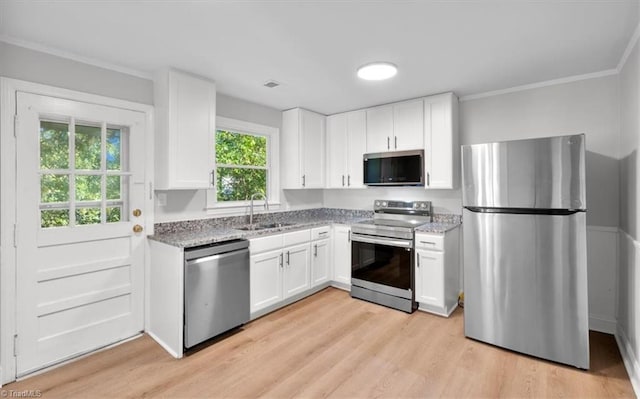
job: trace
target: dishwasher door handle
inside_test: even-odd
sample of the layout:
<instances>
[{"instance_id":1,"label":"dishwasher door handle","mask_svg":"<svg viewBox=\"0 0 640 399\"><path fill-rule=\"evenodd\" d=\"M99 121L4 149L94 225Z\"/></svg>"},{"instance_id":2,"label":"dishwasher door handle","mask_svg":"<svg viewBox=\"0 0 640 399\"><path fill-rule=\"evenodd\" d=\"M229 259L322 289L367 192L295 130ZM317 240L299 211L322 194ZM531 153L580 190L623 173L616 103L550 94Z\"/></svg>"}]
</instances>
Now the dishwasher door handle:
<instances>
[{"instance_id":1,"label":"dishwasher door handle","mask_svg":"<svg viewBox=\"0 0 640 399\"><path fill-rule=\"evenodd\" d=\"M209 262L215 260L222 260L226 259L230 257L238 256L240 254L247 253L249 252L248 248L243 250L230 252L221 254L213 255L201 258L193 259L186 262L187 266L202 263Z\"/></svg>"}]
</instances>

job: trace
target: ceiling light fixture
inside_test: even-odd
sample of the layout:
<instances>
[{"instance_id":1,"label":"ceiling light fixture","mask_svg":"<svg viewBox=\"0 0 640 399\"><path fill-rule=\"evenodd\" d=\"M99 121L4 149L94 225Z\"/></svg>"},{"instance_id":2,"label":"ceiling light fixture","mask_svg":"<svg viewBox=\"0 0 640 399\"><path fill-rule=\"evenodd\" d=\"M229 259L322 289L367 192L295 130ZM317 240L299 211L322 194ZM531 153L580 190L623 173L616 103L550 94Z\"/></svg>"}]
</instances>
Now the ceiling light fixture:
<instances>
[{"instance_id":1,"label":"ceiling light fixture","mask_svg":"<svg viewBox=\"0 0 640 399\"><path fill-rule=\"evenodd\" d=\"M388 79L396 75L397 71L397 67L393 64L388 62L374 62L372 63L366 64L357 69L357 73L358 77L365 80L383 80Z\"/></svg>"}]
</instances>

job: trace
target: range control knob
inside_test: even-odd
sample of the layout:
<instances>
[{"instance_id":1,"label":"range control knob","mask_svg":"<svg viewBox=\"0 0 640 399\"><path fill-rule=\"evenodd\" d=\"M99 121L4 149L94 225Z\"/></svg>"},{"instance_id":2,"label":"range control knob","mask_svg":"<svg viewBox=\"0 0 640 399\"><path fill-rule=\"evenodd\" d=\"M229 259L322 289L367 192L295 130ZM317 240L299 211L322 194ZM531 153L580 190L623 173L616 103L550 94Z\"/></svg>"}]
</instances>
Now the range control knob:
<instances>
[{"instance_id":1,"label":"range control knob","mask_svg":"<svg viewBox=\"0 0 640 399\"><path fill-rule=\"evenodd\" d=\"M416 202L414 203L413 204L413 208L418 208L419 206L420 205Z\"/></svg>"},{"instance_id":2,"label":"range control knob","mask_svg":"<svg viewBox=\"0 0 640 399\"><path fill-rule=\"evenodd\" d=\"M387 202L385 201L382 202L382 207L387 207Z\"/></svg>"},{"instance_id":3,"label":"range control knob","mask_svg":"<svg viewBox=\"0 0 640 399\"><path fill-rule=\"evenodd\" d=\"M421 208L426 208L426 203L422 202L424 203L421 203L421 206L420 204Z\"/></svg>"},{"instance_id":4,"label":"range control knob","mask_svg":"<svg viewBox=\"0 0 640 399\"><path fill-rule=\"evenodd\" d=\"M380 201L375 201L375 206L378 207L380 206Z\"/></svg>"}]
</instances>

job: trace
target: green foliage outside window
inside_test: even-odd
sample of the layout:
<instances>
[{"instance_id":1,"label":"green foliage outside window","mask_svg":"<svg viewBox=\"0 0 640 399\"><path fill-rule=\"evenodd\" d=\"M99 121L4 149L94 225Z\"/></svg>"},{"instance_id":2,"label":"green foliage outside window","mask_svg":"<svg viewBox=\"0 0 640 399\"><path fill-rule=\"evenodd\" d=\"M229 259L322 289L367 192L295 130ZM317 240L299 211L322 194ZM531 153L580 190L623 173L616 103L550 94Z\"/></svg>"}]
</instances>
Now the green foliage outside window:
<instances>
[{"instance_id":1,"label":"green foliage outside window","mask_svg":"<svg viewBox=\"0 0 640 399\"><path fill-rule=\"evenodd\" d=\"M267 194L267 138L263 136L237 133L219 129L216 134L217 196L217 201L241 201L250 199L251 195L257 193Z\"/></svg>"},{"instance_id":2,"label":"green foliage outside window","mask_svg":"<svg viewBox=\"0 0 640 399\"><path fill-rule=\"evenodd\" d=\"M75 192L70 194L70 174L42 174L40 182L41 196L40 200L43 205L53 204L54 208L45 207L41 211L41 227L57 227L68 226L70 222L69 205L70 195L75 194L75 201L101 201L103 195L102 190L101 158L102 152L101 127L75 124L75 149L74 154L75 170L95 171L95 174L74 175ZM70 171L69 148L69 127L67 123L40 121L40 171ZM106 138L106 166L108 170L117 171L121 169L121 157L122 130L108 128ZM75 215L76 224L99 224L101 220L101 210L99 205L82 206L78 203ZM106 200L121 200L122 176L106 176ZM121 206L108 206L106 214L107 222L117 222L121 220Z\"/></svg>"}]
</instances>

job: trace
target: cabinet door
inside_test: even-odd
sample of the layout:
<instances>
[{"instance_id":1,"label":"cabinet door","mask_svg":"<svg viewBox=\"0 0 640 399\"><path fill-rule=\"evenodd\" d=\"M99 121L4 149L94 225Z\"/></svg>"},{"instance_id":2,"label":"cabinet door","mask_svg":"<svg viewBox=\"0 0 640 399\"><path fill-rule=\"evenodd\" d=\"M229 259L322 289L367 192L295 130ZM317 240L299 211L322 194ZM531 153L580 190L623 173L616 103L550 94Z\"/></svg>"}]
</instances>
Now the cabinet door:
<instances>
[{"instance_id":1,"label":"cabinet door","mask_svg":"<svg viewBox=\"0 0 640 399\"><path fill-rule=\"evenodd\" d=\"M416 251L416 301L425 304L440 307L444 307L444 259L443 252L429 251Z\"/></svg>"},{"instance_id":2,"label":"cabinet door","mask_svg":"<svg viewBox=\"0 0 640 399\"><path fill-rule=\"evenodd\" d=\"M168 182L166 189L206 189L212 187L211 174L215 164L215 140L216 92L214 83L175 71L169 71L169 105L168 160L167 171L169 175Z\"/></svg>"},{"instance_id":3,"label":"cabinet door","mask_svg":"<svg viewBox=\"0 0 640 399\"><path fill-rule=\"evenodd\" d=\"M425 187L432 188L453 188L454 159L453 158L454 151L459 151L459 148L454 148L454 131L453 118L452 95L442 95L425 99L424 109L425 119L425 146L426 182Z\"/></svg>"},{"instance_id":4,"label":"cabinet door","mask_svg":"<svg viewBox=\"0 0 640 399\"><path fill-rule=\"evenodd\" d=\"M393 149L392 145L393 135L393 107L390 105L371 108L366 110L366 126L367 130L366 139L366 145L367 153L385 152Z\"/></svg>"},{"instance_id":5,"label":"cabinet door","mask_svg":"<svg viewBox=\"0 0 640 399\"><path fill-rule=\"evenodd\" d=\"M325 239L312 242L311 247L312 252L311 257L311 286L314 287L330 280L330 271L329 267L330 253L330 239Z\"/></svg>"},{"instance_id":6,"label":"cabinet door","mask_svg":"<svg viewBox=\"0 0 640 399\"><path fill-rule=\"evenodd\" d=\"M303 169L302 184L303 188L324 188L325 156L324 143L325 145L325 116L301 109L301 128L300 141L301 147L299 151L302 156ZM284 157L288 156L285 152Z\"/></svg>"},{"instance_id":7,"label":"cabinet door","mask_svg":"<svg viewBox=\"0 0 640 399\"><path fill-rule=\"evenodd\" d=\"M394 138L391 146L393 150L411 150L422 149L424 146L424 109L422 99L398 103L393 106L394 120Z\"/></svg>"},{"instance_id":8,"label":"cabinet door","mask_svg":"<svg viewBox=\"0 0 640 399\"><path fill-rule=\"evenodd\" d=\"M350 286L351 284L351 251L350 228L347 226L334 225L333 238L333 263L334 267L333 274L333 280L340 283Z\"/></svg>"},{"instance_id":9,"label":"cabinet door","mask_svg":"<svg viewBox=\"0 0 640 399\"><path fill-rule=\"evenodd\" d=\"M251 256L250 261L250 300L252 313L279 302L284 299L282 287L283 271L283 254L281 250L277 250Z\"/></svg>"},{"instance_id":10,"label":"cabinet door","mask_svg":"<svg viewBox=\"0 0 640 399\"><path fill-rule=\"evenodd\" d=\"M327 149L326 154L327 164L326 183L327 188L344 188L347 184L347 174L346 172L348 144L348 115L343 113L334 115L327 117L327 129L326 133L327 139Z\"/></svg>"},{"instance_id":11,"label":"cabinet door","mask_svg":"<svg viewBox=\"0 0 640 399\"><path fill-rule=\"evenodd\" d=\"M303 244L289 247L283 249L284 257L284 276L283 280L284 290L284 297L285 299L306 290L310 288L310 243Z\"/></svg>"},{"instance_id":12,"label":"cabinet door","mask_svg":"<svg viewBox=\"0 0 640 399\"><path fill-rule=\"evenodd\" d=\"M298 109L292 109L283 112L282 117L282 130L280 140L280 165L283 189L294 189L302 187L302 165L299 152L301 147L300 138L300 114L302 110Z\"/></svg>"},{"instance_id":13,"label":"cabinet door","mask_svg":"<svg viewBox=\"0 0 640 399\"><path fill-rule=\"evenodd\" d=\"M367 136L366 111L355 111L347 114L348 155L347 158L348 162L347 171L347 187L352 188L360 188L364 187L363 180L363 156L367 151Z\"/></svg>"}]
</instances>

